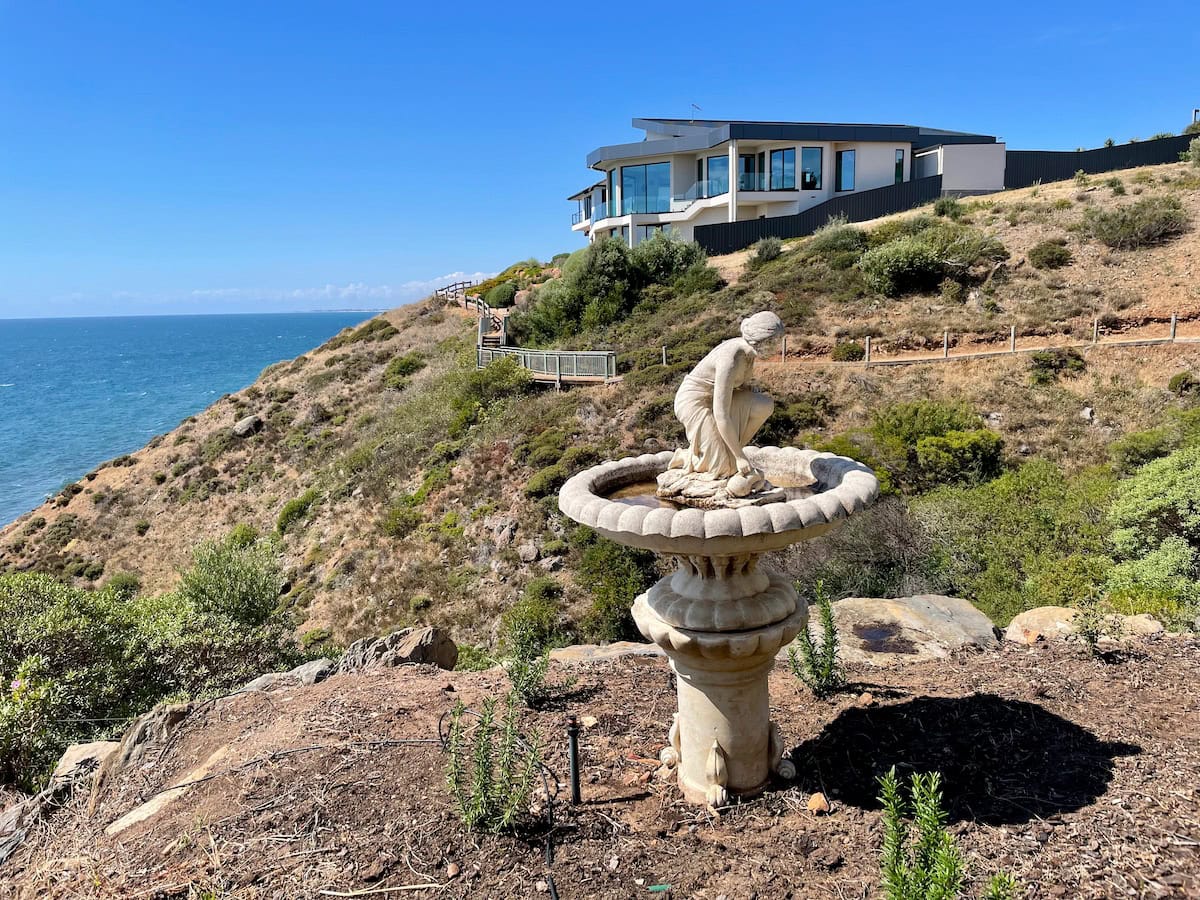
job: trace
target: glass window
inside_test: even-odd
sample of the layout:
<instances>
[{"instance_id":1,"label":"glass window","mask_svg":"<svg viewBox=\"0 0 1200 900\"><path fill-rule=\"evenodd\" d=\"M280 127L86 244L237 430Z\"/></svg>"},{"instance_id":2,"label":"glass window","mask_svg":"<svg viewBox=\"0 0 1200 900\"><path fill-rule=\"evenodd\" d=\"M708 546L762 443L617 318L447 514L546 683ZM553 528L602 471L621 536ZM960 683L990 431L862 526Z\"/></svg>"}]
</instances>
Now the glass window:
<instances>
[{"instance_id":1,"label":"glass window","mask_svg":"<svg viewBox=\"0 0 1200 900\"><path fill-rule=\"evenodd\" d=\"M729 192L729 174L728 155L707 157L708 179L706 196L711 197Z\"/></svg>"},{"instance_id":2,"label":"glass window","mask_svg":"<svg viewBox=\"0 0 1200 900\"><path fill-rule=\"evenodd\" d=\"M607 216L614 216L617 214L616 205L616 193L615 189L616 179L616 169L609 171L607 177L608 184L607 189L607 195L608 199L607 208Z\"/></svg>"},{"instance_id":3,"label":"glass window","mask_svg":"<svg viewBox=\"0 0 1200 900\"><path fill-rule=\"evenodd\" d=\"M895 183L901 183L904 179L904 158L905 154L903 149L897 149L895 152Z\"/></svg>"},{"instance_id":4,"label":"glass window","mask_svg":"<svg viewBox=\"0 0 1200 900\"><path fill-rule=\"evenodd\" d=\"M670 163L665 162L653 164L621 167L622 200L621 205L621 214L666 212L670 210Z\"/></svg>"},{"instance_id":5,"label":"glass window","mask_svg":"<svg viewBox=\"0 0 1200 900\"><path fill-rule=\"evenodd\" d=\"M773 150L770 155L771 165L770 176L770 190L794 190L796 186L795 179L795 147L779 150Z\"/></svg>"},{"instance_id":6,"label":"glass window","mask_svg":"<svg viewBox=\"0 0 1200 900\"><path fill-rule=\"evenodd\" d=\"M801 157L801 189L806 190L820 190L822 186L823 148L817 147L803 147Z\"/></svg>"},{"instance_id":7,"label":"glass window","mask_svg":"<svg viewBox=\"0 0 1200 900\"><path fill-rule=\"evenodd\" d=\"M667 224L659 224L639 225L635 227L635 244L651 238L655 233L664 232L667 228Z\"/></svg>"},{"instance_id":8,"label":"glass window","mask_svg":"<svg viewBox=\"0 0 1200 900\"><path fill-rule=\"evenodd\" d=\"M854 191L855 177L855 166L856 150L845 150L836 152L835 179L835 186L837 191Z\"/></svg>"},{"instance_id":9,"label":"glass window","mask_svg":"<svg viewBox=\"0 0 1200 900\"><path fill-rule=\"evenodd\" d=\"M759 176L757 166L757 158L755 154L745 154L739 155L738 166L738 190L764 190L762 180Z\"/></svg>"}]
</instances>

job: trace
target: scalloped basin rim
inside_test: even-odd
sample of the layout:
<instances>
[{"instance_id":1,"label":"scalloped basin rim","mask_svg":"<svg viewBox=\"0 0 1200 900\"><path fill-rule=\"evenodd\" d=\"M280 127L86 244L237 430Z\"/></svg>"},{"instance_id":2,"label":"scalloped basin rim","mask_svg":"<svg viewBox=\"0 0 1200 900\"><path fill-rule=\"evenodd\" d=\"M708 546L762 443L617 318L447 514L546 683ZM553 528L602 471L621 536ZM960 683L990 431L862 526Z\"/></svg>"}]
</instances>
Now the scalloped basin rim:
<instances>
[{"instance_id":1,"label":"scalloped basin rim","mask_svg":"<svg viewBox=\"0 0 1200 900\"><path fill-rule=\"evenodd\" d=\"M629 484L653 479L666 468L674 451L647 454L606 462L574 475L560 490L558 505L563 514L619 543L667 554L716 555L773 550L826 532L875 500L880 489L875 475L867 466L846 457L799 448L747 447L747 457L771 479L783 484L812 484L813 495L777 503L734 509L703 510L690 508L672 509L635 506L608 499L607 495Z\"/></svg>"}]
</instances>

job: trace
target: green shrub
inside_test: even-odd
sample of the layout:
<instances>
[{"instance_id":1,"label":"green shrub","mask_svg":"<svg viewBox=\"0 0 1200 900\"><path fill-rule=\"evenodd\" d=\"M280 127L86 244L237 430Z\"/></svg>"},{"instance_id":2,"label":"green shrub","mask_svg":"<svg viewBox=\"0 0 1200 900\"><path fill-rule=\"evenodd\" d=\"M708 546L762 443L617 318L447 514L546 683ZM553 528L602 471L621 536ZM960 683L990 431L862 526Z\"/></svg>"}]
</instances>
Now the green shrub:
<instances>
[{"instance_id":1,"label":"green shrub","mask_svg":"<svg viewBox=\"0 0 1200 900\"><path fill-rule=\"evenodd\" d=\"M592 597L592 603L582 623L582 630L588 639L595 642L607 642L621 640L640 640L640 634L633 622L630 610L634 599L651 585L656 578L653 555L647 551L636 550L607 541L597 541L592 534L583 552L577 570L578 584Z\"/></svg>"},{"instance_id":2,"label":"green shrub","mask_svg":"<svg viewBox=\"0 0 1200 900\"><path fill-rule=\"evenodd\" d=\"M1091 181L1090 178L1084 170L1080 169L1075 172L1074 181L1077 186L1084 187L1089 186Z\"/></svg>"},{"instance_id":3,"label":"green shrub","mask_svg":"<svg viewBox=\"0 0 1200 900\"><path fill-rule=\"evenodd\" d=\"M1180 537L1192 546L1200 546L1200 446L1178 450L1163 458L1147 462L1130 477L1119 482L1107 519L1112 528L1112 545L1121 559L1136 559L1158 549L1167 538Z\"/></svg>"},{"instance_id":4,"label":"green shrub","mask_svg":"<svg viewBox=\"0 0 1200 900\"><path fill-rule=\"evenodd\" d=\"M1187 231L1191 219L1178 198L1170 196L1153 196L1140 199L1131 204L1109 210L1089 209L1085 212L1082 226L1092 237L1115 249L1130 250L1161 243Z\"/></svg>"},{"instance_id":5,"label":"green shrub","mask_svg":"<svg viewBox=\"0 0 1200 900\"><path fill-rule=\"evenodd\" d=\"M484 369L471 368L455 373L451 378L453 393L450 404L454 417L448 429L451 438L459 438L495 405L505 400L526 394L533 390L533 382L529 372L521 366L516 359L510 356L492 360Z\"/></svg>"},{"instance_id":6,"label":"green shrub","mask_svg":"<svg viewBox=\"0 0 1200 900\"><path fill-rule=\"evenodd\" d=\"M827 223L816 231L804 244L804 252L810 256L823 258L836 268L847 268L859 259L868 246L868 236L861 228L848 224L844 218L831 218Z\"/></svg>"},{"instance_id":7,"label":"green shrub","mask_svg":"<svg viewBox=\"0 0 1200 900\"><path fill-rule=\"evenodd\" d=\"M704 295L714 292L723 286L724 282L719 272L705 261L701 261L692 265L675 278L672 288L679 297L689 297L695 295Z\"/></svg>"},{"instance_id":8,"label":"green shrub","mask_svg":"<svg viewBox=\"0 0 1200 900\"><path fill-rule=\"evenodd\" d=\"M1194 374L1189 371L1183 371L1172 376L1168 383L1168 389L1173 393L1180 396L1196 393L1200 388L1200 380Z\"/></svg>"},{"instance_id":9,"label":"green shrub","mask_svg":"<svg viewBox=\"0 0 1200 900\"><path fill-rule=\"evenodd\" d=\"M423 518L420 512L414 508L409 500L403 500L388 509L380 525L381 529L385 535L395 538L402 538L406 537L418 528L423 522Z\"/></svg>"},{"instance_id":10,"label":"green shrub","mask_svg":"<svg viewBox=\"0 0 1200 900\"><path fill-rule=\"evenodd\" d=\"M821 635L818 642L814 642L808 627L802 630L796 642L799 646L799 653L794 645L788 647L789 664L794 675L800 680L819 698L826 698L844 689L846 683L844 671L837 656L838 634L830 599L822 583L817 583L816 599L820 621Z\"/></svg>"},{"instance_id":11,"label":"green shrub","mask_svg":"<svg viewBox=\"0 0 1200 900\"><path fill-rule=\"evenodd\" d=\"M827 397L814 392L807 399L791 400L777 404L770 416L755 436L755 443L760 446L772 445L781 446L790 446L802 430L817 428L824 424L826 414L830 411L831 407Z\"/></svg>"},{"instance_id":12,"label":"green shrub","mask_svg":"<svg viewBox=\"0 0 1200 900\"><path fill-rule=\"evenodd\" d=\"M1090 469L1070 478L1049 461L1035 460L975 487L942 487L912 502L911 511L928 544L921 565L933 590L967 598L1000 626L1025 609L1045 605L1044 586L1069 578L1074 584L1073 593L1082 597L1095 591L1107 568L1109 526L1104 518L1116 480L1107 469Z\"/></svg>"},{"instance_id":13,"label":"green shrub","mask_svg":"<svg viewBox=\"0 0 1200 900\"><path fill-rule=\"evenodd\" d=\"M777 237L769 236L760 239L752 245L748 262L751 268L757 268L780 257L782 253L782 241Z\"/></svg>"},{"instance_id":14,"label":"green shrub","mask_svg":"<svg viewBox=\"0 0 1200 900\"><path fill-rule=\"evenodd\" d=\"M874 290L886 296L894 297L909 293L933 290L945 275L944 266L927 243L916 237L904 237L865 252L858 264L868 285Z\"/></svg>"},{"instance_id":15,"label":"green shrub","mask_svg":"<svg viewBox=\"0 0 1200 900\"><path fill-rule=\"evenodd\" d=\"M996 434L984 427L967 431L948 431L944 435L920 437L916 444L916 459L922 480L931 485L963 483L970 484L980 483L1000 474L1003 442Z\"/></svg>"},{"instance_id":16,"label":"green shrub","mask_svg":"<svg viewBox=\"0 0 1200 900\"><path fill-rule=\"evenodd\" d=\"M278 582L258 577L275 563L236 556L246 565L214 564L208 553L198 552L195 566L184 575L184 588L177 594L153 597L131 596L127 578L100 590L78 590L38 574L0 575L0 682L6 686L0 693L0 782L37 790L67 744L117 736L131 717L146 712L159 701L222 693L264 672L289 668L301 660L287 623L276 617L259 621L258 585L274 599ZM217 583L226 574L229 583Z\"/></svg>"},{"instance_id":17,"label":"green shrub","mask_svg":"<svg viewBox=\"0 0 1200 900\"><path fill-rule=\"evenodd\" d=\"M332 633L329 628L321 627L317 627L306 631L301 637L300 642L302 648L307 649L324 644L330 643L332 637Z\"/></svg>"},{"instance_id":18,"label":"green shrub","mask_svg":"<svg viewBox=\"0 0 1200 900\"><path fill-rule=\"evenodd\" d=\"M475 645L459 643L458 648L458 656L454 671L481 671L491 668L496 665L496 660L491 657L484 648Z\"/></svg>"},{"instance_id":19,"label":"green shrub","mask_svg":"<svg viewBox=\"0 0 1200 900\"><path fill-rule=\"evenodd\" d=\"M407 385L409 377L425 367L425 362L421 354L415 350L396 357L391 360L386 368L382 378L384 387L393 390L399 390Z\"/></svg>"},{"instance_id":20,"label":"green shrub","mask_svg":"<svg viewBox=\"0 0 1200 900\"><path fill-rule=\"evenodd\" d=\"M1072 263L1072 254L1066 246L1066 240L1062 238L1057 238L1042 241L1032 247L1026 256L1031 264L1035 269L1051 270L1060 268Z\"/></svg>"},{"instance_id":21,"label":"green shrub","mask_svg":"<svg viewBox=\"0 0 1200 900\"><path fill-rule=\"evenodd\" d=\"M543 468L534 474L525 485L524 490L525 495L532 498L539 498L548 496L558 491L569 477L566 467L560 463L557 463Z\"/></svg>"},{"instance_id":22,"label":"green shrub","mask_svg":"<svg viewBox=\"0 0 1200 900\"><path fill-rule=\"evenodd\" d=\"M127 600L135 598L141 592L141 578L134 573L122 571L115 573L108 578L103 586L105 590L117 596Z\"/></svg>"},{"instance_id":23,"label":"green shrub","mask_svg":"<svg viewBox=\"0 0 1200 900\"><path fill-rule=\"evenodd\" d=\"M838 362L854 362L863 360L865 357L865 349L864 345L856 341L844 341L836 344L833 349L831 356L832 360Z\"/></svg>"},{"instance_id":24,"label":"green shrub","mask_svg":"<svg viewBox=\"0 0 1200 900\"><path fill-rule=\"evenodd\" d=\"M381 316L371 319L356 329L347 329L327 342L320 349L328 351L332 351L354 343L384 341L396 336L399 332L391 323Z\"/></svg>"},{"instance_id":25,"label":"green shrub","mask_svg":"<svg viewBox=\"0 0 1200 900\"><path fill-rule=\"evenodd\" d=\"M704 262L706 257L698 244L681 240L664 231L658 231L649 238L638 243L631 252L630 261L635 277L634 288L640 288L647 285L669 285L694 265Z\"/></svg>"},{"instance_id":26,"label":"green shrub","mask_svg":"<svg viewBox=\"0 0 1200 900\"><path fill-rule=\"evenodd\" d=\"M1186 126L1181 133L1182 135L1196 134L1200 134L1200 121L1193 121Z\"/></svg>"},{"instance_id":27,"label":"green shrub","mask_svg":"<svg viewBox=\"0 0 1200 900\"><path fill-rule=\"evenodd\" d=\"M559 626L562 586L549 576L532 579L527 585L521 598L506 611L501 620L501 647L505 654L503 663L515 693L527 705L534 709L571 686L569 682L553 683L547 681L550 648L564 643L564 634Z\"/></svg>"},{"instance_id":28,"label":"green shrub","mask_svg":"<svg viewBox=\"0 0 1200 900\"><path fill-rule=\"evenodd\" d=\"M942 196L937 199L934 204L934 211L935 215L955 220L960 219L964 213L964 209L962 204L958 198L950 196Z\"/></svg>"},{"instance_id":29,"label":"green shrub","mask_svg":"<svg viewBox=\"0 0 1200 900\"><path fill-rule=\"evenodd\" d=\"M1171 626L1191 628L1200 609L1200 565L1196 548L1181 536L1167 536L1157 548L1138 558L1122 562L1109 569L1104 585L1106 596L1116 611L1127 615L1149 613Z\"/></svg>"},{"instance_id":30,"label":"green shrub","mask_svg":"<svg viewBox=\"0 0 1200 900\"><path fill-rule=\"evenodd\" d=\"M1140 432L1129 433L1113 442L1109 447L1109 454L1114 468L1118 474L1127 475L1151 460L1166 456L1177 447L1176 436L1169 428L1161 427Z\"/></svg>"},{"instance_id":31,"label":"green shrub","mask_svg":"<svg viewBox=\"0 0 1200 900\"><path fill-rule=\"evenodd\" d=\"M1033 385L1042 386L1055 383L1061 374L1076 375L1086 370L1086 364L1081 354L1075 349L1037 351L1031 354L1030 380Z\"/></svg>"},{"instance_id":32,"label":"green shrub","mask_svg":"<svg viewBox=\"0 0 1200 900\"><path fill-rule=\"evenodd\" d=\"M145 536L151 528L151 523L148 521L143 519L137 521L134 527L135 533L139 536Z\"/></svg>"},{"instance_id":33,"label":"green shrub","mask_svg":"<svg viewBox=\"0 0 1200 900\"><path fill-rule=\"evenodd\" d=\"M943 806L939 773L912 774L907 802L902 796L900 781L894 767L879 780L882 791L879 800L883 807L883 843L881 857L881 886L885 900L958 900L965 881L964 861L956 840L945 828L947 816ZM1019 885L1008 873L1000 872L991 878L984 890L983 900L1016 900Z\"/></svg>"},{"instance_id":34,"label":"green shrub","mask_svg":"<svg viewBox=\"0 0 1200 900\"><path fill-rule=\"evenodd\" d=\"M1200 138L1196 138L1191 141L1187 153L1188 158L1193 166L1200 166Z\"/></svg>"},{"instance_id":35,"label":"green shrub","mask_svg":"<svg viewBox=\"0 0 1200 900\"><path fill-rule=\"evenodd\" d=\"M320 495L316 489L309 489L300 496L285 503L278 516L276 526L277 532L281 535L287 534L292 527L303 520L307 519L312 509L319 499Z\"/></svg>"},{"instance_id":36,"label":"green shrub","mask_svg":"<svg viewBox=\"0 0 1200 900\"><path fill-rule=\"evenodd\" d=\"M491 308L502 308L512 306L519 288L514 281L504 281L488 290L484 296L484 300Z\"/></svg>"},{"instance_id":37,"label":"green shrub","mask_svg":"<svg viewBox=\"0 0 1200 900\"><path fill-rule=\"evenodd\" d=\"M180 598L201 613L223 616L242 625L253 627L263 625L277 608L282 580L277 560L264 541L246 545L232 534L223 540L202 543L194 552L192 566L183 572L178 590Z\"/></svg>"},{"instance_id":38,"label":"green shrub","mask_svg":"<svg viewBox=\"0 0 1200 900\"><path fill-rule=\"evenodd\" d=\"M446 777L453 803L459 818L468 829L497 833L515 826L528 815L529 797L540 769L540 750L537 736L527 741L518 733L519 719L513 696L509 695L505 704L503 717L498 724L495 718L496 698L488 697L483 700L483 710L475 722L460 701L453 707L447 744L448 758Z\"/></svg>"}]
</instances>

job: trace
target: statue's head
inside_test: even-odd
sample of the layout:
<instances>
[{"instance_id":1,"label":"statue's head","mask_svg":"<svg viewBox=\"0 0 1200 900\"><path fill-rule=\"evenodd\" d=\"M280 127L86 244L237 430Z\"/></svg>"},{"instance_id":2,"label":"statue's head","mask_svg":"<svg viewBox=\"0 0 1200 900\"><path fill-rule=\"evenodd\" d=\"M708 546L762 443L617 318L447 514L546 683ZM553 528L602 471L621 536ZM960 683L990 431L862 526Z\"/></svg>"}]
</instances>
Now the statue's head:
<instances>
[{"instance_id":1,"label":"statue's head","mask_svg":"<svg viewBox=\"0 0 1200 900\"><path fill-rule=\"evenodd\" d=\"M784 331L783 323L776 314L766 311L754 314L741 321L740 329L742 338L750 344L756 347L782 335Z\"/></svg>"}]
</instances>

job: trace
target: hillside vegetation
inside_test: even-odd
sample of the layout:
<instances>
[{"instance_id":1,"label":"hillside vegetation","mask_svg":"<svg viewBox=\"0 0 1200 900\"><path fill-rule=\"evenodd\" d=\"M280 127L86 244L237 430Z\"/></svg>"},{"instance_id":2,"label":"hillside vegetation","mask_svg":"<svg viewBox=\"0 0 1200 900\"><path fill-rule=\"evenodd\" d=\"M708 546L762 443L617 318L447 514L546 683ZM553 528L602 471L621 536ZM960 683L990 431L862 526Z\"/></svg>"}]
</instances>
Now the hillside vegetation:
<instances>
[{"instance_id":1,"label":"hillside vegetation","mask_svg":"<svg viewBox=\"0 0 1200 900\"><path fill-rule=\"evenodd\" d=\"M1010 323L1026 334L1089 336L1094 316L1116 331L1179 314L1199 316L1200 167L1181 163L936 205L860 227L835 222L809 239L758 248L712 267L694 247L658 237L634 250L603 242L546 267L520 262L487 289L516 302L509 334L531 345L617 350L623 384L558 392L535 385L510 361L474 369L474 318L430 300L388 312L261 376L136 453L105 464L0 532L0 572L44 574L107 603L180 596L180 578L199 543L225 541L232 530L252 528L279 574L271 622L290 622L300 646L312 652L412 623L448 627L474 664L501 651L501 617L532 585L548 642L633 638L628 603L657 575L654 558L600 540L556 513L555 492L570 474L604 458L671 447L683 437L670 408L680 376L748 314L766 308L779 313L802 363L761 360L758 377L777 402L759 442L804 444L854 456L877 468L886 497L836 535L794 548L777 560L809 591L819 579L834 596L938 591L966 596L1001 624L1026 607L1058 603L1152 612L1177 628L1194 622L1200 524L1200 345L1065 352L883 370L811 363L856 358L855 345L868 335L885 351L940 346L944 328L966 341L1006 337ZM177 683L180 693L216 690L229 679L215 674L208 683ZM56 668L58 649L33 642L25 650ZM27 662L24 656L0 664L5 681Z\"/></svg>"}]
</instances>

